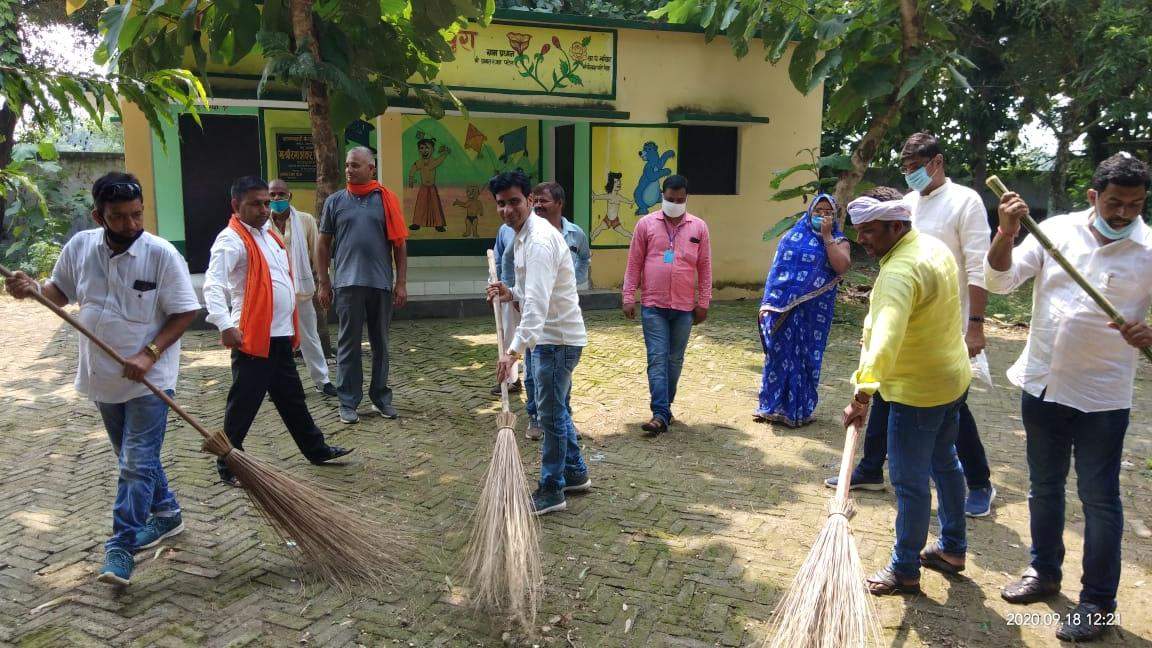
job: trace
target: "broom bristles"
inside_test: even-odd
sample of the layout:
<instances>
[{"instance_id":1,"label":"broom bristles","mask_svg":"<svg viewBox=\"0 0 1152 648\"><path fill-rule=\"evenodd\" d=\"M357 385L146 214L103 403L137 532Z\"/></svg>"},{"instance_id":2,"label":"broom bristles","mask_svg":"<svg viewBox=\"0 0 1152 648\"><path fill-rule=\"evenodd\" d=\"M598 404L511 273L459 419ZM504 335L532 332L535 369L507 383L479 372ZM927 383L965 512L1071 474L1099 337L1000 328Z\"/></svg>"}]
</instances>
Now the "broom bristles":
<instances>
[{"instance_id":1,"label":"broom bristles","mask_svg":"<svg viewBox=\"0 0 1152 648\"><path fill-rule=\"evenodd\" d=\"M879 625L870 593L865 588L863 571L848 519L853 509L849 500L840 505L833 499L830 514L805 560L776 608L769 636L761 645L771 648L853 648L881 644Z\"/></svg>"},{"instance_id":2,"label":"broom bristles","mask_svg":"<svg viewBox=\"0 0 1152 648\"><path fill-rule=\"evenodd\" d=\"M228 467L238 480L251 501L282 540L294 542L300 553L291 555L304 569L346 591L359 583L375 588L394 583L397 576L410 572L410 567L400 557L411 553L410 542L384 529L374 518L337 502L309 483L292 477L285 472L242 451L233 449L224 456Z\"/></svg>"},{"instance_id":3,"label":"broom bristles","mask_svg":"<svg viewBox=\"0 0 1152 648\"><path fill-rule=\"evenodd\" d=\"M504 411L497 417L500 427L491 460L477 504L465 562L463 580L469 591L469 603L477 609L501 612L528 628L534 625L542 576L537 521L533 513L531 494L520 456L513 427L516 416Z\"/></svg>"}]
</instances>

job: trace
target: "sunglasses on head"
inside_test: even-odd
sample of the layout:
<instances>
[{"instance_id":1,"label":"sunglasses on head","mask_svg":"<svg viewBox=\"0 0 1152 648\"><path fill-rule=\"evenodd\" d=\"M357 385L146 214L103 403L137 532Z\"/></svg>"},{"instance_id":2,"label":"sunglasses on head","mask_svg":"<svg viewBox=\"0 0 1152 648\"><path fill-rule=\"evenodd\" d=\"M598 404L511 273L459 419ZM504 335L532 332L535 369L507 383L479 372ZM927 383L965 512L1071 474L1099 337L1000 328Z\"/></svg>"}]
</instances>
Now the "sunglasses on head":
<instances>
[{"instance_id":1,"label":"sunglasses on head","mask_svg":"<svg viewBox=\"0 0 1152 648\"><path fill-rule=\"evenodd\" d=\"M132 200L142 197L142 189L137 183L129 182L108 183L99 190L98 195L99 199L103 201L115 201Z\"/></svg>"}]
</instances>

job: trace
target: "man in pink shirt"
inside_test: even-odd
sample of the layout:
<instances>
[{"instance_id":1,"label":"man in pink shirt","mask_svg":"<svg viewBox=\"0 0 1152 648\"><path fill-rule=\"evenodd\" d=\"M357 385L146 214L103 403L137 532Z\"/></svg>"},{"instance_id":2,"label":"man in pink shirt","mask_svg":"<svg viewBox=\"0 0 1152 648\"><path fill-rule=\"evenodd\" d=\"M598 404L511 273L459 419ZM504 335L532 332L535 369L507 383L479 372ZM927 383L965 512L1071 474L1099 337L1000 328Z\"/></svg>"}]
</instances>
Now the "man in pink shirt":
<instances>
[{"instance_id":1,"label":"man in pink shirt","mask_svg":"<svg viewBox=\"0 0 1152 648\"><path fill-rule=\"evenodd\" d=\"M710 241L708 229L704 221L686 211L687 179L673 174L664 180L662 209L638 220L631 240L622 296L622 310L627 319L635 319L635 292L638 286L641 292L641 320L646 345L652 418L641 427L651 437L665 432L672 419L671 406L674 400L692 325L701 323L706 319L712 293Z\"/></svg>"}]
</instances>

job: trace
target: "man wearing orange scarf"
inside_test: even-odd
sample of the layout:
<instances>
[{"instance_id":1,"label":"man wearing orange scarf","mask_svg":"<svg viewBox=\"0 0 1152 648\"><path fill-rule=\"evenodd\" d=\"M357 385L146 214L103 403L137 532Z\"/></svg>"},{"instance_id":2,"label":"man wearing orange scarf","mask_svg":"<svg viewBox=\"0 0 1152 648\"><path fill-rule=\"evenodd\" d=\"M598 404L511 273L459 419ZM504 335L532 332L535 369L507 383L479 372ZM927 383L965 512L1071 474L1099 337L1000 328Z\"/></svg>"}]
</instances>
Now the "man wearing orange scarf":
<instances>
[{"instance_id":1,"label":"man wearing orange scarf","mask_svg":"<svg viewBox=\"0 0 1152 648\"><path fill-rule=\"evenodd\" d=\"M339 414L342 423L358 423L357 409L363 396L361 339L366 324L372 355L372 365L369 398L375 411L390 420L398 417L389 385L388 335L393 309L403 307L407 301L406 282L407 263L406 240L408 233L398 196L377 181L373 151L358 146L347 153L345 171L348 188L331 194L325 201L320 224L317 257L318 284L317 297L325 310L335 301L339 324L337 351Z\"/></svg>"},{"instance_id":2,"label":"man wearing orange scarf","mask_svg":"<svg viewBox=\"0 0 1152 648\"><path fill-rule=\"evenodd\" d=\"M267 184L259 177L245 176L234 182L231 191L233 213L228 226L217 237L212 247L203 290L208 322L221 330L221 344L231 350L233 383L228 395L223 427L234 447L240 449L265 396L269 395L302 454L311 462L318 465L348 454L353 450L328 445L305 404L305 395L294 361L294 351L298 345L295 291L289 259L282 240L270 227L270 199ZM217 468L222 481L235 486L238 482L222 461L217 461Z\"/></svg>"}]
</instances>

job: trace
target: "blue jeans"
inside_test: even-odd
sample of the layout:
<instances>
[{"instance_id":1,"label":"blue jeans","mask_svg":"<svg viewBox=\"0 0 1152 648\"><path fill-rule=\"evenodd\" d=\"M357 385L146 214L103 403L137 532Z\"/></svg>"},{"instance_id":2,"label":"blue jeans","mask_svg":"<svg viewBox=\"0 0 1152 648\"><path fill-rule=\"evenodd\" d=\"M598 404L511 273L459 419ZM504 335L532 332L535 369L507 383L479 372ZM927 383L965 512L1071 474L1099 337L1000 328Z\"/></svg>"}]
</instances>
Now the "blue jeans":
<instances>
[{"instance_id":1,"label":"blue jeans","mask_svg":"<svg viewBox=\"0 0 1152 648\"><path fill-rule=\"evenodd\" d=\"M685 350L689 339L693 322L693 312L664 308L641 306L641 319L647 354L647 374L651 399L650 405L653 416L668 424L672 417L671 406L674 402L684 359Z\"/></svg>"},{"instance_id":2,"label":"blue jeans","mask_svg":"<svg viewBox=\"0 0 1152 648\"><path fill-rule=\"evenodd\" d=\"M529 416L531 422L538 423L538 411L535 394L535 380L531 353L527 353L524 358L525 373L524 384L526 396L526 411ZM571 414L571 407L570 405L571 393L570 387L565 402L570 416Z\"/></svg>"},{"instance_id":3,"label":"blue jeans","mask_svg":"<svg viewBox=\"0 0 1152 648\"><path fill-rule=\"evenodd\" d=\"M158 396L150 394L121 403L95 403L103 419L112 446L118 457L119 474L113 514L113 536L106 542L106 549L118 548L130 551L135 547L135 533L143 526L150 515L169 516L178 513L180 508L170 488L160 460L160 453L166 430L168 407Z\"/></svg>"},{"instance_id":4,"label":"blue jeans","mask_svg":"<svg viewBox=\"0 0 1152 648\"><path fill-rule=\"evenodd\" d=\"M964 396L959 413L959 427L955 443L956 449L969 490L991 487L990 469L985 450L980 439L977 425ZM887 454L887 435L888 405L878 393L873 396L871 413L865 433L863 448L863 456L855 469L864 477L879 480L883 480L883 467Z\"/></svg>"},{"instance_id":5,"label":"blue jeans","mask_svg":"<svg viewBox=\"0 0 1152 648\"><path fill-rule=\"evenodd\" d=\"M559 345L537 345L531 352L536 402L539 422L543 429L541 477L539 483L541 490L558 491L565 487L564 471L581 473L586 472L587 468L581 455L567 400L571 390L572 374L581 357L582 347Z\"/></svg>"},{"instance_id":6,"label":"blue jeans","mask_svg":"<svg viewBox=\"0 0 1152 648\"><path fill-rule=\"evenodd\" d=\"M1044 401L1025 392L1022 396L1022 415L1026 436L1026 446L1030 483L1029 497L1032 567L1043 576L1059 581L1062 577L1062 564L1065 554L1063 535L1065 519L1065 484L1073 455L1077 476L1077 486L1085 517L1082 588L1080 600L1098 605L1106 610L1114 609L1121 568L1121 541L1123 529L1123 515L1119 484L1121 457L1124 438L1130 415L1129 409L1086 413L1068 406Z\"/></svg>"},{"instance_id":7,"label":"blue jeans","mask_svg":"<svg viewBox=\"0 0 1152 648\"><path fill-rule=\"evenodd\" d=\"M918 578L920 570L920 551L926 546L931 514L931 496L929 478L936 484L940 527L939 549L949 554L964 555L967 547L964 507L966 494L965 483L954 445L958 429L961 400L937 407L915 407L893 402L888 402L888 448L891 481L897 497L896 540L892 556L892 570L904 579Z\"/></svg>"}]
</instances>

